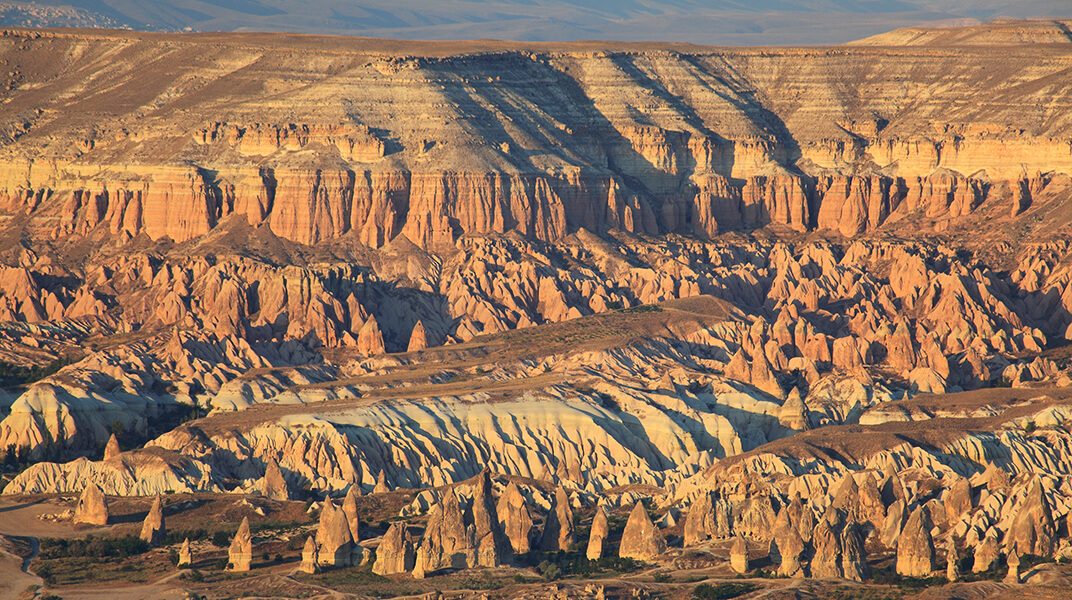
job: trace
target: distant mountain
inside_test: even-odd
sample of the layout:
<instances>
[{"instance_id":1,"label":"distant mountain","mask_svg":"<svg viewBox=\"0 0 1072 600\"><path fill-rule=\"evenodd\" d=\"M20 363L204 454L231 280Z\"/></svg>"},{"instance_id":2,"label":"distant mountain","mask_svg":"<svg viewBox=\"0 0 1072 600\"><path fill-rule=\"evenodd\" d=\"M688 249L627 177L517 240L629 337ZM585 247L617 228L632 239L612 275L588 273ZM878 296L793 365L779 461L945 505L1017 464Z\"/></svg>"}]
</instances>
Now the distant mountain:
<instances>
[{"instance_id":1,"label":"distant mountain","mask_svg":"<svg viewBox=\"0 0 1072 600\"><path fill-rule=\"evenodd\" d=\"M1068 0L1023 0L1013 3L995 0L363 0L64 0L33 2L0 2L0 25L51 27L125 27L134 29L168 31L278 31L354 35L385 38L451 40L491 38L530 41L564 41L586 39L673 41L718 45L800 45L841 43L886 32L899 27L963 25L1010 17L1061 16L1072 12Z\"/></svg>"}]
</instances>

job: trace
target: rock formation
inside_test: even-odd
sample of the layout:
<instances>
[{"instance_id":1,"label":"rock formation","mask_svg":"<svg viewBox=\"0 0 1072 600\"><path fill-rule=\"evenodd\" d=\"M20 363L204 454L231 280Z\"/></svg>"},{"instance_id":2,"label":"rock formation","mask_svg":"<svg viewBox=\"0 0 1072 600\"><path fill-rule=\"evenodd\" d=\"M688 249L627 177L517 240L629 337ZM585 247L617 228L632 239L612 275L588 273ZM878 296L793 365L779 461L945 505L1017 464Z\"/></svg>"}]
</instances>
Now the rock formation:
<instances>
[{"instance_id":1,"label":"rock formation","mask_svg":"<svg viewBox=\"0 0 1072 600\"><path fill-rule=\"evenodd\" d=\"M922 507L917 507L910 515L897 542L896 563L895 567L898 574L905 576L922 578L931 576L935 570L935 551L931 533L932 524L926 510Z\"/></svg>"},{"instance_id":2,"label":"rock formation","mask_svg":"<svg viewBox=\"0 0 1072 600\"><path fill-rule=\"evenodd\" d=\"M560 485L555 492L551 508L545 521L540 544L541 549L546 552L569 550L574 542L574 526L572 510L568 495Z\"/></svg>"},{"instance_id":3,"label":"rock formation","mask_svg":"<svg viewBox=\"0 0 1072 600\"><path fill-rule=\"evenodd\" d=\"M748 544L742 536L737 536L730 550L730 563L733 570L738 573L746 573L750 570L749 561L749 555Z\"/></svg>"},{"instance_id":4,"label":"rock formation","mask_svg":"<svg viewBox=\"0 0 1072 600\"><path fill-rule=\"evenodd\" d=\"M1032 483L1027 495L1016 512L1015 519L1006 539L1006 546L1015 546L1019 551L1040 556L1052 556L1054 549L1054 543L1056 536L1056 530L1051 509L1040 479L1036 478Z\"/></svg>"},{"instance_id":5,"label":"rock formation","mask_svg":"<svg viewBox=\"0 0 1072 600\"><path fill-rule=\"evenodd\" d=\"M235 535L229 548L228 555L231 570L241 572L249 571L251 569L252 551L252 538L248 518L244 518Z\"/></svg>"},{"instance_id":6,"label":"rock formation","mask_svg":"<svg viewBox=\"0 0 1072 600\"><path fill-rule=\"evenodd\" d=\"M360 544L360 519L359 519L357 498L359 497L360 493L356 485L351 485L344 499L341 509L347 520L352 539L355 544Z\"/></svg>"},{"instance_id":7,"label":"rock formation","mask_svg":"<svg viewBox=\"0 0 1072 600\"><path fill-rule=\"evenodd\" d=\"M700 494L690 507L684 526L684 547L693 546L708 539L716 529L714 521L714 511L711 493L705 492Z\"/></svg>"},{"instance_id":8,"label":"rock formation","mask_svg":"<svg viewBox=\"0 0 1072 600\"><path fill-rule=\"evenodd\" d=\"M107 525L109 520L109 513L106 498L98 485L90 481L86 486L79 499L76 507L73 522L102 526Z\"/></svg>"},{"instance_id":9,"label":"rock formation","mask_svg":"<svg viewBox=\"0 0 1072 600\"><path fill-rule=\"evenodd\" d=\"M497 504L496 510L502 528L514 553L519 554L526 554L532 549L533 520L524 496L516 483L510 482Z\"/></svg>"},{"instance_id":10,"label":"rock formation","mask_svg":"<svg viewBox=\"0 0 1072 600\"><path fill-rule=\"evenodd\" d=\"M376 551L376 560L373 566L373 572L380 575L388 575L409 572L413 570L415 565L415 553L412 541L404 524L396 522L389 527Z\"/></svg>"},{"instance_id":11,"label":"rock formation","mask_svg":"<svg viewBox=\"0 0 1072 600\"><path fill-rule=\"evenodd\" d=\"M666 543L661 532L653 524L643 504L637 502L631 513L622 536L619 553L622 558L630 558L640 561L650 561L662 554L666 549Z\"/></svg>"},{"instance_id":12,"label":"rock formation","mask_svg":"<svg viewBox=\"0 0 1072 600\"><path fill-rule=\"evenodd\" d=\"M472 546L475 551L475 566L498 567L509 558L511 543L503 532L497 512L495 501L492 495L492 484L489 470L485 469L478 475L473 498L466 517L466 523L472 523Z\"/></svg>"},{"instance_id":13,"label":"rock formation","mask_svg":"<svg viewBox=\"0 0 1072 600\"><path fill-rule=\"evenodd\" d=\"M427 574L446 568L463 569L475 563L475 551L472 546L470 532L466 527L458 498L453 490L448 490L440 501L433 506L429 514L424 536L416 554L413 573L415 577L422 578Z\"/></svg>"},{"instance_id":14,"label":"rock formation","mask_svg":"<svg viewBox=\"0 0 1072 600\"><path fill-rule=\"evenodd\" d=\"M308 536L302 551L302 560L298 570L308 574L314 574L320 572L319 553L317 544L314 536Z\"/></svg>"},{"instance_id":15,"label":"rock formation","mask_svg":"<svg viewBox=\"0 0 1072 600\"><path fill-rule=\"evenodd\" d=\"M1005 583L1017 585L1021 583L1020 567L1021 561L1019 549L1014 546L1008 551L1007 561L1008 571L1004 580Z\"/></svg>"},{"instance_id":16,"label":"rock formation","mask_svg":"<svg viewBox=\"0 0 1072 600\"><path fill-rule=\"evenodd\" d=\"M318 559L322 566L333 567L345 567L360 564L363 554L363 550L359 544L355 544L353 540L349 521L344 510L332 508L330 500L326 500L325 505L326 520L323 512L317 537Z\"/></svg>"},{"instance_id":17,"label":"rock formation","mask_svg":"<svg viewBox=\"0 0 1072 600\"><path fill-rule=\"evenodd\" d=\"M183 543L178 553L178 561L177 566L180 568L192 566L193 560L189 538L186 538Z\"/></svg>"},{"instance_id":18,"label":"rock formation","mask_svg":"<svg viewBox=\"0 0 1072 600\"><path fill-rule=\"evenodd\" d=\"M990 570L1000 558L1000 553L996 536L988 532L975 550L972 573L980 573Z\"/></svg>"},{"instance_id":19,"label":"rock formation","mask_svg":"<svg viewBox=\"0 0 1072 600\"><path fill-rule=\"evenodd\" d=\"M414 352L422 350L428 347L427 333L422 321L418 320L414 326L409 338L407 350L409 352Z\"/></svg>"},{"instance_id":20,"label":"rock formation","mask_svg":"<svg viewBox=\"0 0 1072 600\"><path fill-rule=\"evenodd\" d=\"M292 499L289 486L283 475L277 460L270 458L267 462L265 473L258 485L258 490L264 496L274 500L283 501L288 501Z\"/></svg>"},{"instance_id":21,"label":"rock formation","mask_svg":"<svg viewBox=\"0 0 1072 600\"><path fill-rule=\"evenodd\" d=\"M813 551L810 563L810 576L818 578L843 578L842 563L842 540L839 530L839 519L835 510L831 508L817 523L812 534L811 542Z\"/></svg>"},{"instance_id":22,"label":"rock formation","mask_svg":"<svg viewBox=\"0 0 1072 600\"><path fill-rule=\"evenodd\" d=\"M951 583L956 582L960 579L961 575L959 563L959 558L955 541L951 538L947 541L946 550L946 561L947 559L946 576L947 580Z\"/></svg>"},{"instance_id":23,"label":"rock formation","mask_svg":"<svg viewBox=\"0 0 1072 600\"><path fill-rule=\"evenodd\" d=\"M386 481L386 474L382 469L378 474L376 483L372 492L376 494L390 492L391 490Z\"/></svg>"},{"instance_id":24,"label":"rock formation","mask_svg":"<svg viewBox=\"0 0 1072 600\"><path fill-rule=\"evenodd\" d=\"M103 460L107 461L120 455L121 451L118 440L115 434L112 433L107 442L104 452Z\"/></svg>"},{"instance_id":25,"label":"rock formation","mask_svg":"<svg viewBox=\"0 0 1072 600\"><path fill-rule=\"evenodd\" d=\"M166 533L161 496L157 496L154 500L148 513L144 520L140 534L140 538L151 546L156 546L162 543Z\"/></svg>"},{"instance_id":26,"label":"rock formation","mask_svg":"<svg viewBox=\"0 0 1072 600\"><path fill-rule=\"evenodd\" d=\"M609 517L605 505L601 504L597 507L591 526L589 541L586 550L586 557L590 560L597 560L603 557L605 551L604 547L610 532L609 527Z\"/></svg>"}]
</instances>

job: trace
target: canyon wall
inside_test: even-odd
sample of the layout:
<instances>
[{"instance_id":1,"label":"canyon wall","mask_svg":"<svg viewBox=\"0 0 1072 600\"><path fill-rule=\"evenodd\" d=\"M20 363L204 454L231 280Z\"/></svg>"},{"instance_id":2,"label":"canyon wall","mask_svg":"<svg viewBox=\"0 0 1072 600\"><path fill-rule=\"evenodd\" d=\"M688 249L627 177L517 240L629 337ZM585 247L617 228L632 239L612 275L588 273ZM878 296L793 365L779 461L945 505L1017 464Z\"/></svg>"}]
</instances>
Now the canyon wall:
<instances>
[{"instance_id":1,"label":"canyon wall","mask_svg":"<svg viewBox=\"0 0 1072 600\"><path fill-rule=\"evenodd\" d=\"M52 238L101 234L185 242L205 235L233 215L299 244L313 244L346 236L374 249L402 235L425 250L449 249L461 235L511 232L548 242L578 230L715 236L722 232L775 226L797 231L826 230L851 238L912 217L913 229L940 231L975 212L1014 219L1048 188L1051 196L1066 188L1072 168L1071 86L1060 75L1072 62L1066 48L1021 45L995 56L988 48L834 48L822 50L694 49L688 53L648 46L595 51L567 46L538 46L528 50L459 51L449 56L404 54L395 46L341 39L329 44L244 37L241 44L221 44L212 36L168 36L127 33L43 33L15 30L0 37L0 58L10 71L0 115L0 213Z\"/></svg>"}]
</instances>

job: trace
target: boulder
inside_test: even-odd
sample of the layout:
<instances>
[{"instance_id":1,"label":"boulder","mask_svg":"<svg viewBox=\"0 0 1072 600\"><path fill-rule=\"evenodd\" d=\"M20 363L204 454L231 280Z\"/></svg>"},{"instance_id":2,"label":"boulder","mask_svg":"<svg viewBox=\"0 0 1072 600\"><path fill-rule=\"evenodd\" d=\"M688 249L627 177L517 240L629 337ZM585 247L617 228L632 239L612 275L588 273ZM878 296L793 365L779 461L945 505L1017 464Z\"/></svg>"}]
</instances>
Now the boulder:
<instances>
[{"instance_id":1,"label":"boulder","mask_svg":"<svg viewBox=\"0 0 1072 600\"><path fill-rule=\"evenodd\" d=\"M108 524L109 514L106 498L100 488L95 482L89 482L82 493L76 507L73 522L94 525L103 526Z\"/></svg>"},{"instance_id":2,"label":"boulder","mask_svg":"<svg viewBox=\"0 0 1072 600\"><path fill-rule=\"evenodd\" d=\"M413 571L416 557L413 543L409 535L406 524L397 522L391 524L376 551L376 559L372 569L375 574L386 575L402 573Z\"/></svg>"},{"instance_id":3,"label":"boulder","mask_svg":"<svg viewBox=\"0 0 1072 600\"><path fill-rule=\"evenodd\" d=\"M240 526L233 539L229 549L229 561L231 570L241 572L249 571L251 567L252 553L252 538L248 518L244 518Z\"/></svg>"},{"instance_id":4,"label":"boulder","mask_svg":"<svg viewBox=\"0 0 1072 600\"><path fill-rule=\"evenodd\" d=\"M642 503L637 502L632 511L625 527L620 545L619 556L623 558L630 558L641 561L649 561L661 555L667 549L662 533L655 527Z\"/></svg>"}]
</instances>

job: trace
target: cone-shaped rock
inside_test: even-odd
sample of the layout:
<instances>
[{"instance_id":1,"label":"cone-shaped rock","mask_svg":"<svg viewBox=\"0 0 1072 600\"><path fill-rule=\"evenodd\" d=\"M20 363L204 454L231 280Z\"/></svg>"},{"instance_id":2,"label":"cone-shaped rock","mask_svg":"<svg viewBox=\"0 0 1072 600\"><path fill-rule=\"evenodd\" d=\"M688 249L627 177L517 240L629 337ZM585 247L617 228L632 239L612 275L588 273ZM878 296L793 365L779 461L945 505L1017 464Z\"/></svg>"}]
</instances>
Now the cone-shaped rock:
<instances>
[{"instance_id":1,"label":"cone-shaped rock","mask_svg":"<svg viewBox=\"0 0 1072 600\"><path fill-rule=\"evenodd\" d=\"M994 566L1000 557L1000 553L996 536L991 529L975 550L972 572L978 573L987 571Z\"/></svg>"},{"instance_id":2,"label":"cone-shaped rock","mask_svg":"<svg viewBox=\"0 0 1072 600\"><path fill-rule=\"evenodd\" d=\"M501 528L492 492L490 473L489 469L484 469L477 478L477 485L470 510L471 514L467 522L471 522L474 530L473 546L476 551L477 562L475 566L496 567L508 560L509 552L509 543Z\"/></svg>"},{"instance_id":3,"label":"cone-shaped rock","mask_svg":"<svg viewBox=\"0 0 1072 600\"><path fill-rule=\"evenodd\" d=\"M261 493L265 497L280 501L287 501L291 499L291 495L290 490L279 465L275 458L269 458L267 462L265 474L262 479L258 482L258 489Z\"/></svg>"},{"instance_id":4,"label":"cone-shaped rock","mask_svg":"<svg viewBox=\"0 0 1072 600\"><path fill-rule=\"evenodd\" d=\"M933 540L930 533L932 526L926 510L918 506L910 515L897 542L896 567L896 572L903 576L924 578L931 576L935 569L935 554Z\"/></svg>"},{"instance_id":5,"label":"cone-shaped rock","mask_svg":"<svg viewBox=\"0 0 1072 600\"><path fill-rule=\"evenodd\" d=\"M947 580L951 583L958 581L961 575L959 567L959 557L957 551L956 545L952 537L947 541L947 565L946 574Z\"/></svg>"},{"instance_id":6,"label":"cone-shaped rock","mask_svg":"<svg viewBox=\"0 0 1072 600\"><path fill-rule=\"evenodd\" d=\"M237 532L234 537L229 549L229 562L233 571L249 571L251 567L252 551L252 538L248 518L244 518Z\"/></svg>"},{"instance_id":7,"label":"cone-shaped rock","mask_svg":"<svg viewBox=\"0 0 1072 600\"><path fill-rule=\"evenodd\" d=\"M811 576L818 578L841 578L843 574L841 567L841 555L842 551L841 538L837 529L837 522L825 516L819 519L812 534L812 544L814 551L810 564Z\"/></svg>"},{"instance_id":8,"label":"cone-shaped rock","mask_svg":"<svg viewBox=\"0 0 1072 600\"><path fill-rule=\"evenodd\" d=\"M102 526L108 524L109 516L107 502L103 493L96 483L89 482L81 495L77 504L73 521L75 523L83 523Z\"/></svg>"},{"instance_id":9,"label":"cone-shaped rock","mask_svg":"<svg viewBox=\"0 0 1072 600\"><path fill-rule=\"evenodd\" d=\"M500 523L514 553L519 554L526 554L532 549L533 520L525 499L516 483L511 482L499 500L496 508Z\"/></svg>"},{"instance_id":10,"label":"cone-shaped rock","mask_svg":"<svg viewBox=\"0 0 1072 600\"><path fill-rule=\"evenodd\" d=\"M949 490L944 500L945 509L947 521L952 524L958 520L972 509L972 489L969 480L964 477L958 477Z\"/></svg>"},{"instance_id":11,"label":"cone-shaped rock","mask_svg":"<svg viewBox=\"0 0 1072 600\"><path fill-rule=\"evenodd\" d=\"M181 568L190 566L192 563L192 552L189 538L186 538L179 551L178 556L178 561L177 566Z\"/></svg>"},{"instance_id":12,"label":"cone-shaped rock","mask_svg":"<svg viewBox=\"0 0 1072 600\"><path fill-rule=\"evenodd\" d=\"M586 551L586 557L590 560L597 560L603 556L605 541L609 534L609 517L606 509L604 505L600 504L597 508L591 527L589 542Z\"/></svg>"},{"instance_id":13,"label":"cone-shaped rock","mask_svg":"<svg viewBox=\"0 0 1072 600\"><path fill-rule=\"evenodd\" d=\"M1018 509L1012 526L1007 535L1006 545L1013 544L1022 552L1039 556L1049 557L1053 555L1057 533L1050 506L1041 483L1041 479L1036 478L1033 482L1026 497Z\"/></svg>"},{"instance_id":14,"label":"cone-shaped rock","mask_svg":"<svg viewBox=\"0 0 1072 600\"><path fill-rule=\"evenodd\" d=\"M339 567L344 567L353 565L352 557L354 546L349 524L345 512L341 509L333 509L324 529L323 537L318 537L318 560L322 566Z\"/></svg>"},{"instance_id":15,"label":"cone-shaped rock","mask_svg":"<svg viewBox=\"0 0 1072 600\"><path fill-rule=\"evenodd\" d=\"M810 419L807 408L797 388L793 388L790 392L779 413L779 422L782 426L799 431L806 431L811 429Z\"/></svg>"},{"instance_id":16,"label":"cone-shaped rock","mask_svg":"<svg viewBox=\"0 0 1072 600\"><path fill-rule=\"evenodd\" d=\"M144 521L139 537L151 546L156 546L163 542L166 532L161 497L157 495Z\"/></svg>"},{"instance_id":17,"label":"cone-shaped rock","mask_svg":"<svg viewBox=\"0 0 1072 600\"><path fill-rule=\"evenodd\" d=\"M446 568L465 568L475 563L475 553L471 545L470 531L467 531L459 501L453 490L448 490L441 501L435 504L430 511L426 529L415 559L414 576L420 578L429 573Z\"/></svg>"},{"instance_id":18,"label":"cone-shaped rock","mask_svg":"<svg viewBox=\"0 0 1072 600\"><path fill-rule=\"evenodd\" d=\"M107 461L120 455L121 451L118 440L114 432L110 437L105 447L103 460Z\"/></svg>"},{"instance_id":19,"label":"cone-shaped rock","mask_svg":"<svg viewBox=\"0 0 1072 600\"><path fill-rule=\"evenodd\" d=\"M1007 559L1008 571L1003 583L1012 584L1020 584L1021 582L1020 571L1019 573L1021 561L1019 550L1014 546L1009 551Z\"/></svg>"},{"instance_id":20,"label":"cone-shaped rock","mask_svg":"<svg viewBox=\"0 0 1072 600\"><path fill-rule=\"evenodd\" d=\"M366 356L371 356L380 355L385 353L385 349L383 336L376 320L375 316L370 316L361 328L358 334L357 347L358 351Z\"/></svg>"},{"instance_id":21,"label":"cone-shaped rock","mask_svg":"<svg viewBox=\"0 0 1072 600\"><path fill-rule=\"evenodd\" d=\"M707 540L714 534L716 527L714 520L714 509L712 495L708 492L702 492L692 504L686 517L684 528L684 547L690 547Z\"/></svg>"},{"instance_id":22,"label":"cone-shaped rock","mask_svg":"<svg viewBox=\"0 0 1072 600\"><path fill-rule=\"evenodd\" d=\"M313 536L308 536L302 552L302 561L298 569L303 573L314 574L320 572L319 557L318 546Z\"/></svg>"},{"instance_id":23,"label":"cone-shaped rock","mask_svg":"<svg viewBox=\"0 0 1072 600\"><path fill-rule=\"evenodd\" d=\"M374 485L373 493L386 493L392 491L388 485L386 480L386 476L385 471L381 470L378 475L376 484Z\"/></svg>"},{"instance_id":24,"label":"cone-shaped rock","mask_svg":"<svg viewBox=\"0 0 1072 600\"><path fill-rule=\"evenodd\" d=\"M892 549L896 548L899 536L904 527L905 515L904 502L899 499L890 505L882 527L879 531L879 536L880 540L885 547Z\"/></svg>"},{"instance_id":25,"label":"cone-shaped rock","mask_svg":"<svg viewBox=\"0 0 1072 600\"><path fill-rule=\"evenodd\" d=\"M867 577L868 571L864 541L858 527L854 524L850 523L843 528L841 537L842 551L840 564L843 578L854 581L861 582Z\"/></svg>"},{"instance_id":26,"label":"cone-shaped rock","mask_svg":"<svg viewBox=\"0 0 1072 600\"><path fill-rule=\"evenodd\" d=\"M428 347L427 334L422 321L418 320L414 326L410 336L407 351L410 352L420 351Z\"/></svg>"},{"instance_id":27,"label":"cone-shaped rock","mask_svg":"<svg viewBox=\"0 0 1072 600\"><path fill-rule=\"evenodd\" d=\"M637 502L629 518L622 536L619 553L619 557L645 561L652 560L666 551L666 544L662 534L654 525L643 505Z\"/></svg>"},{"instance_id":28,"label":"cone-shaped rock","mask_svg":"<svg viewBox=\"0 0 1072 600\"><path fill-rule=\"evenodd\" d=\"M360 539L359 522L357 499L360 495L357 484L351 485L342 505L342 511L345 515L348 522L352 540L357 545Z\"/></svg>"},{"instance_id":29,"label":"cone-shaped rock","mask_svg":"<svg viewBox=\"0 0 1072 600\"><path fill-rule=\"evenodd\" d=\"M749 572L749 555L747 543L743 537L738 534L730 550L730 561L732 569L736 572L741 574Z\"/></svg>"},{"instance_id":30,"label":"cone-shaped rock","mask_svg":"<svg viewBox=\"0 0 1072 600\"><path fill-rule=\"evenodd\" d=\"M573 515L568 496L560 485L556 490L552 506L546 519L541 539L541 549L550 552L562 550L567 551L574 542L574 530Z\"/></svg>"},{"instance_id":31,"label":"cone-shaped rock","mask_svg":"<svg viewBox=\"0 0 1072 600\"><path fill-rule=\"evenodd\" d=\"M784 529L780 534L776 534L775 541L781 561L778 571L779 574L788 577L803 577L804 573L801 557L805 550L805 546L796 527L791 526Z\"/></svg>"},{"instance_id":32,"label":"cone-shaped rock","mask_svg":"<svg viewBox=\"0 0 1072 600\"><path fill-rule=\"evenodd\" d=\"M373 572L380 575L388 575L409 572L414 569L415 557L415 550L404 523L396 522L391 524L376 551L376 560L373 566Z\"/></svg>"},{"instance_id":33,"label":"cone-shaped rock","mask_svg":"<svg viewBox=\"0 0 1072 600\"><path fill-rule=\"evenodd\" d=\"M318 547L326 540L335 512L340 509L337 509L330 498L326 498L321 508L316 536Z\"/></svg>"}]
</instances>

